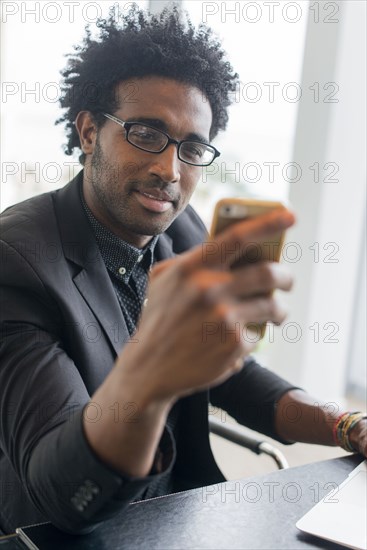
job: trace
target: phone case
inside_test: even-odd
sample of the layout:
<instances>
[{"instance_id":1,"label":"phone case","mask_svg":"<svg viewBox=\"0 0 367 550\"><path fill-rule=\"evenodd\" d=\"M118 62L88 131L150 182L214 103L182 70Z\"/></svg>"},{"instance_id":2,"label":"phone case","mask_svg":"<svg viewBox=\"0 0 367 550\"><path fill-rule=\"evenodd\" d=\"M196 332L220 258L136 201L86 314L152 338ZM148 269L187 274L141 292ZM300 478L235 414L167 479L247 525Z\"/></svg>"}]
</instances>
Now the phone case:
<instances>
[{"instance_id":1,"label":"phone case","mask_svg":"<svg viewBox=\"0 0 367 550\"><path fill-rule=\"evenodd\" d=\"M232 198L221 199L216 205L210 232L210 237L213 238L232 224L261 215L277 208L285 208L285 204L275 201L266 201L254 199ZM284 244L285 232L283 231L274 234L261 243L248 243L235 254L234 260L231 266L234 269L240 266L261 261L280 261L283 244ZM253 326L259 333L262 339L266 330L266 324Z\"/></svg>"}]
</instances>

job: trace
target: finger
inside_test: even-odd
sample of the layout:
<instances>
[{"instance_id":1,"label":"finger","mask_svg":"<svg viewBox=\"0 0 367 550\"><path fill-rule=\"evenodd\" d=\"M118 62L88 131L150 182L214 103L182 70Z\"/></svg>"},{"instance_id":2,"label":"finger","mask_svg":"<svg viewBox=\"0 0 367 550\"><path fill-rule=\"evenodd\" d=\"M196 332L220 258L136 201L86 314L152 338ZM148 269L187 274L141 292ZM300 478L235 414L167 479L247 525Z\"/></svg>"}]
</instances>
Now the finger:
<instances>
[{"instance_id":1,"label":"finger","mask_svg":"<svg viewBox=\"0 0 367 550\"><path fill-rule=\"evenodd\" d=\"M177 262L177 258L171 258L166 260L157 262L153 267L150 273L150 279L152 280L154 279L173 265Z\"/></svg>"},{"instance_id":2,"label":"finger","mask_svg":"<svg viewBox=\"0 0 367 550\"><path fill-rule=\"evenodd\" d=\"M261 262L231 271L232 276L227 288L227 291L238 298L246 298L262 294L267 294L277 289L288 291L293 287L293 279L287 267L281 264L274 262Z\"/></svg>"},{"instance_id":3,"label":"finger","mask_svg":"<svg viewBox=\"0 0 367 550\"><path fill-rule=\"evenodd\" d=\"M222 271L199 270L188 276L187 280L192 281L190 286L191 292L190 296L200 298L200 302L204 303L213 303L219 300L223 300L231 302L235 300L245 300L263 295L267 297L275 290L289 291L292 287L293 283L293 279L286 266L273 262L263 262L234 270Z\"/></svg>"},{"instance_id":4,"label":"finger","mask_svg":"<svg viewBox=\"0 0 367 550\"><path fill-rule=\"evenodd\" d=\"M282 324L287 316L287 310L280 302L278 298L274 298L274 296L261 297L253 298L233 305L232 315L237 321L246 325L255 324L260 324L270 322L277 324Z\"/></svg>"},{"instance_id":5,"label":"finger","mask_svg":"<svg viewBox=\"0 0 367 550\"><path fill-rule=\"evenodd\" d=\"M234 363L233 367L235 371L239 371L242 370L244 363L244 359L242 356L238 358L234 361Z\"/></svg>"},{"instance_id":6,"label":"finger","mask_svg":"<svg viewBox=\"0 0 367 550\"><path fill-rule=\"evenodd\" d=\"M255 349L258 343L259 339L258 335L254 332L248 329L245 335L241 335L241 340L239 349L234 352L232 357L229 359L228 363L229 367L233 373L237 373L243 369L245 365L245 360L248 355Z\"/></svg>"},{"instance_id":7,"label":"finger","mask_svg":"<svg viewBox=\"0 0 367 550\"><path fill-rule=\"evenodd\" d=\"M214 239L206 242L189 253L182 256L186 268L191 269L195 269L204 263L207 268L214 268L218 267L225 268L230 266L234 259L233 254L227 252L235 251L238 258L238 251L249 246L263 243L265 239L290 227L295 221L294 215L289 211L284 208L278 208L269 213L234 224L221 233Z\"/></svg>"},{"instance_id":8,"label":"finger","mask_svg":"<svg viewBox=\"0 0 367 550\"><path fill-rule=\"evenodd\" d=\"M244 326L241 332L242 354L241 361L242 359L242 363L241 367L237 362L238 371L244 367L244 360L246 356L247 356L255 350L261 338L260 329L256 326L257 327L251 326Z\"/></svg>"}]
</instances>

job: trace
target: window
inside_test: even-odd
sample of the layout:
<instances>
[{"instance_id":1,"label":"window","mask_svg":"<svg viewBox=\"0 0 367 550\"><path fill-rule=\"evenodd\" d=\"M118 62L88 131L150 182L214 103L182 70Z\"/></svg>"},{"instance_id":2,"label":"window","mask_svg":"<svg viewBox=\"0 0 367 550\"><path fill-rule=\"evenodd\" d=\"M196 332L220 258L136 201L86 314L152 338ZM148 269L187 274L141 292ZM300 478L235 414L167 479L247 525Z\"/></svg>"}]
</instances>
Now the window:
<instances>
[{"instance_id":1,"label":"window","mask_svg":"<svg viewBox=\"0 0 367 550\"><path fill-rule=\"evenodd\" d=\"M90 22L92 30L98 17L107 17L109 6L113 6L113 16L118 17L131 6L132 2L38 2L8 2L3 4L1 21L2 41L1 47L2 85L2 112L1 116L2 136L2 172L1 209L36 194L61 187L81 169L77 159L64 155L62 145L66 142L63 125L55 126L55 122L62 114L58 101L60 93L61 70L66 64L65 54L72 52L73 43L79 44L84 34L84 26ZM148 0L134 2L145 9L148 5Z\"/></svg>"},{"instance_id":2,"label":"window","mask_svg":"<svg viewBox=\"0 0 367 550\"><path fill-rule=\"evenodd\" d=\"M279 200L287 200L289 183L297 176L291 164L293 144L298 107L302 94L300 82L301 77L305 36L309 7L308 2L288 3L286 8L277 1L272 7L270 2L199 2L195 0L185 0L182 4L196 24L202 22L213 28L220 37L229 60L240 77L240 85L233 96L234 102L229 111L230 120L227 131L218 136L215 145L222 153L212 166L203 170L203 176L194 198L194 204L208 224L214 203L223 196L256 196Z\"/></svg>"}]
</instances>

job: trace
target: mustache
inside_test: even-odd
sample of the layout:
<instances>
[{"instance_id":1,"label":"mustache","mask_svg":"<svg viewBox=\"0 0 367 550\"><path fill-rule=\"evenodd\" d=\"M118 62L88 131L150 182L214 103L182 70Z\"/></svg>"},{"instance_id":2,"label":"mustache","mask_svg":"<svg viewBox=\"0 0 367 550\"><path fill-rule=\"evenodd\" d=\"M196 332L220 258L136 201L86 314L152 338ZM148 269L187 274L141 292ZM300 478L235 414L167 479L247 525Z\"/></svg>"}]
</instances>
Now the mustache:
<instances>
[{"instance_id":1,"label":"mustache","mask_svg":"<svg viewBox=\"0 0 367 550\"><path fill-rule=\"evenodd\" d=\"M131 186L131 191L137 191L145 193L148 193L155 190L164 193L167 199L173 202L178 202L181 197L180 193L175 189L174 185L166 183L162 181L155 181L153 182L148 182L143 184L140 182L134 182Z\"/></svg>"}]
</instances>

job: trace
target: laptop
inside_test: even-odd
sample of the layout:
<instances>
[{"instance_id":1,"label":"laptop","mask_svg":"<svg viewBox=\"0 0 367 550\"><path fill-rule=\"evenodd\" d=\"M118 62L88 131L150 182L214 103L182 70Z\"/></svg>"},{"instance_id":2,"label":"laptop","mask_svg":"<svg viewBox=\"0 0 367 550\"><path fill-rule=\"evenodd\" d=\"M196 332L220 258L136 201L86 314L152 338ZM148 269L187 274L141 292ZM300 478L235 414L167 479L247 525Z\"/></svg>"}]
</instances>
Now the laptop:
<instances>
[{"instance_id":1,"label":"laptop","mask_svg":"<svg viewBox=\"0 0 367 550\"><path fill-rule=\"evenodd\" d=\"M302 531L345 546L351 548L359 550L367 550L367 460L365 460L349 474L348 478L338 487L334 489L297 522L296 526Z\"/></svg>"}]
</instances>

